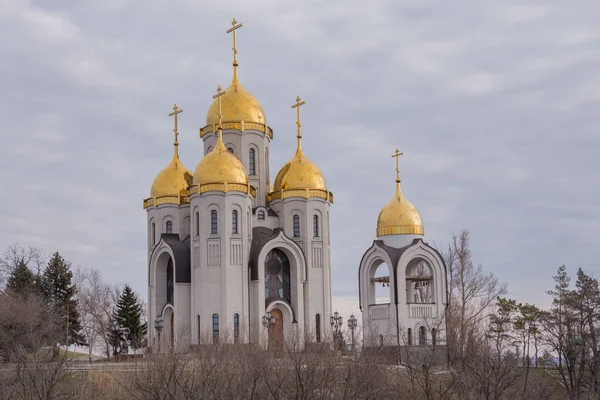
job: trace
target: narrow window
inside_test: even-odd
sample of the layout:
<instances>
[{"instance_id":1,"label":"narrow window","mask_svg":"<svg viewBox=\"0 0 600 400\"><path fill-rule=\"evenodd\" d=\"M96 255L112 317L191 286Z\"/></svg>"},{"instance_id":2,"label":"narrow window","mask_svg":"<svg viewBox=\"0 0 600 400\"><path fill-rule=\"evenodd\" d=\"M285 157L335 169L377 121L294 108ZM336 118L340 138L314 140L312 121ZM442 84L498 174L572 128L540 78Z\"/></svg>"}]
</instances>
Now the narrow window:
<instances>
[{"instance_id":1,"label":"narrow window","mask_svg":"<svg viewBox=\"0 0 600 400\"><path fill-rule=\"evenodd\" d=\"M437 329L433 328L431 333L432 337L432 345L434 345L435 347L437 340Z\"/></svg>"},{"instance_id":2,"label":"narrow window","mask_svg":"<svg viewBox=\"0 0 600 400\"><path fill-rule=\"evenodd\" d=\"M259 211L258 215L258 219L261 220L265 220L265 215L264 211L260 210L262 211Z\"/></svg>"},{"instance_id":3,"label":"narrow window","mask_svg":"<svg viewBox=\"0 0 600 400\"><path fill-rule=\"evenodd\" d=\"M425 345L426 343L426 330L424 326L421 326L419 329L419 345Z\"/></svg>"},{"instance_id":4,"label":"narrow window","mask_svg":"<svg viewBox=\"0 0 600 400\"><path fill-rule=\"evenodd\" d=\"M316 317L316 342L320 343L321 341L321 327L320 318L320 314L317 314Z\"/></svg>"},{"instance_id":5,"label":"narrow window","mask_svg":"<svg viewBox=\"0 0 600 400\"><path fill-rule=\"evenodd\" d=\"M219 318L218 314L213 314L213 318L212 316L213 322L213 343L218 344L219 342Z\"/></svg>"},{"instance_id":6,"label":"narrow window","mask_svg":"<svg viewBox=\"0 0 600 400\"><path fill-rule=\"evenodd\" d=\"M410 328L408 328L408 345L412 345L412 329Z\"/></svg>"},{"instance_id":7,"label":"narrow window","mask_svg":"<svg viewBox=\"0 0 600 400\"><path fill-rule=\"evenodd\" d=\"M216 210L212 210L211 213L211 234L217 234L218 232L218 219L217 212Z\"/></svg>"},{"instance_id":8,"label":"narrow window","mask_svg":"<svg viewBox=\"0 0 600 400\"><path fill-rule=\"evenodd\" d=\"M265 149L265 158L264 163L265 161L266 175L266 180L269 181L269 162L268 149Z\"/></svg>"},{"instance_id":9,"label":"narrow window","mask_svg":"<svg viewBox=\"0 0 600 400\"><path fill-rule=\"evenodd\" d=\"M314 215L313 218L313 236L315 237L319 237L319 220L318 215Z\"/></svg>"},{"instance_id":10,"label":"narrow window","mask_svg":"<svg viewBox=\"0 0 600 400\"><path fill-rule=\"evenodd\" d=\"M173 225L171 221L167 221L166 224L166 233L171 234L173 230L173 226L171 225Z\"/></svg>"},{"instance_id":11,"label":"narrow window","mask_svg":"<svg viewBox=\"0 0 600 400\"><path fill-rule=\"evenodd\" d=\"M384 339L383 335L380 334L379 337L379 346L382 347L383 347Z\"/></svg>"},{"instance_id":12,"label":"narrow window","mask_svg":"<svg viewBox=\"0 0 600 400\"><path fill-rule=\"evenodd\" d=\"M197 340L199 345L201 342L201 332L200 319L200 315L197 315Z\"/></svg>"},{"instance_id":13,"label":"narrow window","mask_svg":"<svg viewBox=\"0 0 600 400\"><path fill-rule=\"evenodd\" d=\"M227 150L231 153L233 154L234 152L233 148L229 147Z\"/></svg>"},{"instance_id":14,"label":"narrow window","mask_svg":"<svg viewBox=\"0 0 600 400\"><path fill-rule=\"evenodd\" d=\"M238 234L238 214L237 210L233 210L232 213L232 234Z\"/></svg>"},{"instance_id":15,"label":"narrow window","mask_svg":"<svg viewBox=\"0 0 600 400\"><path fill-rule=\"evenodd\" d=\"M298 215L294 215L293 218L293 227L294 237L300 237L300 220Z\"/></svg>"},{"instance_id":16,"label":"narrow window","mask_svg":"<svg viewBox=\"0 0 600 400\"><path fill-rule=\"evenodd\" d=\"M250 175L254 175L256 174L255 165L255 151L252 147L249 151L249 171Z\"/></svg>"},{"instance_id":17,"label":"narrow window","mask_svg":"<svg viewBox=\"0 0 600 400\"><path fill-rule=\"evenodd\" d=\"M154 245L155 245L156 231L155 223L153 222L151 226L151 244Z\"/></svg>"},{"instance_id":18,"label":"narrow window","mask_svg":"<svg viewBox=\"0 0 600 400\"><path fill-rule=\"evenodd\" d=\"M199 234L199 212L196 212L195 215L195 235L198 236Z\"/></svg>"},{"instance_id":19,"label":"narrow window","mask_svg":"<svg viewBox=\"0 0 600 400\"><path fill-rule=\"evenodd\" d=\"M206 154L209 154L211 152L212 148L213 147L209 146L206 152Z\"/></svg>"},{"instance_id":20,"label":"narrow window","mask_svg":"<svg viewBox=\"0 0 600 400\"><path fill-rule=\"evenodd\" d=\"M234 343L238 343L239 341L239 314L235 313L237 314L234 314Z\"/></svg>"}]
</instances>

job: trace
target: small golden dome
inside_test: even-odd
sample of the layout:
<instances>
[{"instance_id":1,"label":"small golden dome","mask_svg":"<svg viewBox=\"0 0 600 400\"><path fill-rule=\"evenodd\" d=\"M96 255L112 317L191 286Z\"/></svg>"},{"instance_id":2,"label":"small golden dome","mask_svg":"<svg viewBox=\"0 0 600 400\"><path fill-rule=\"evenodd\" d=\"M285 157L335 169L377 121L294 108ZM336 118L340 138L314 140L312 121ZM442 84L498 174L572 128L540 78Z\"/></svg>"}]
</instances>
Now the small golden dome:
<instances>
[{"instance_id":1,"label":"small golden dome","mask_svg":"<svg viewBox=\"0 0 600 400\"><path fill-rule=\"evenodd\" d=\"M193 184L199 186L198 191L202 193L201 186L212 184L219 184L238 185L243 185L247 188L243 191L249 191L248 176L244 166L233 154L229 152L223 143L222 138L222 133L219 129L218 139L215 148L200 161L196 168L193 179Z\"/></svg>"},{"instance_id":2,"label":"small golden dome","mask_svg":"<svg viewBox=\"0 0 600 400\"><path fill-rule=\"evenodd\" d=\"M176 154L171 162L171 163L158 174L153 183L151 188L150 197L170 197L185 196L187 193L187 189L192 183L192 178L193 176L191 170L184 166L178 156Z\"/></svg>"},{"instance_id":3,"label":"small golden dome","mask_svg":"<svg viewBox=\"0 0 600 400\"><path fill-rule=\"evenodd\" d=\"M261 104L254 95L244 88L238 78L237 66L234 66L234 76L231 84L226 90L226 94L222 96L222 123L226 124L233 122L255 123L263 125L266 125L266 118L264 110ZM210 126L219 124L219 116L218 101L214 100L209 109L206 120L206 125Z\"/></svg>"},{"instance_id":4,"label":"small golden dome","mask_svg":"<svg viewBox=\"0 0 600 400\"><path fill-rule=\"evenodd\" d=\"M301 146L301 136L298 139L298 147L296 153L292 159L281 168L276 177L274 184L274 191L300 189L319 190L326 191L327 188L325 179L319 167L307 158L304 153Z\"/></svg>"},{"instance_id":5,"label":"small golden dome","mask_svg":"<svg viewBox=\"0 0 600 400\"><path fill-rule=\"evenodd\" d=\"M382 209L378 217L377 228L377 236L404 234L421 235L425 234L420 214L414 205L405 198L400 187L400 181L397 179L397 189L393 199Z\"/></svg>"}]
</instances>

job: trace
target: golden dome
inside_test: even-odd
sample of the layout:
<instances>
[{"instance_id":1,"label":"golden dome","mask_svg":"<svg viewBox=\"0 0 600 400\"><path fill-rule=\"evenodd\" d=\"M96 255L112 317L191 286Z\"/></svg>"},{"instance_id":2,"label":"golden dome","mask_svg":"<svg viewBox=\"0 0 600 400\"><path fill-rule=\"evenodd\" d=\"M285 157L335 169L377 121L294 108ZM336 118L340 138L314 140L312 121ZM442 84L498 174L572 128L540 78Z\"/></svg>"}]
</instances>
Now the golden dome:
<instances>
[{"instance_id":1,"label":"golden dome","mask_svg":"<svg viewBox=\"0 0 600 400\"><path fill-rule=\"evenodd\" d=\"M304 189L327 190L325 179L319 167L306 157L300 145L296 153L292 159L282 167L276 177L274 184L274 191L293 189Z\"/></svg>"},{"instance_id":2,"label":"golden dome","mask_svg":"<svg viewBox=\"0 0 600 400\"><path fill-rule=\"evenodd\" d=\"M219 130L218 139L215 148L200 161L196 168L193 179L193 185L197 185L197 192L200 193L211 190L226 191L236 190L246 192L250 192L250 187L248 183L248 176L244 166L233 154L229 152L223 143L221 130Z\"/></svg>"},{"instance_id":3,"label":"golden dome","mask_svg":"<svg viewBox=\"0 0 600 400\"><path fill-rule=\"evenodd\" d=\"M188 202L188 194L187 189L192 183L193 176L191 170L183 165L176 152L171 163L158 174L152 185L149 198L144 201L144 208L151 206L157 206L161 204L183 204Z\"/></svg>"},{"instance_id":4,"label":"golden dome","mask_svg":"<svg viewBox=\"0 0 600 400\"><path fill-rule=\"evenodd\" d=\"M326 180L318 166L308 159L304 153L301 146L301 137L299 134L298 139L298 148L293 158L281 168L276 177L272 191L269 195L269 200L284 199L290 197L320 197L333 202L333 194L327 190Z\"/></svg>"},{"instance_id":5,"label":"golden dome","mask_svg":"<svg viewBox=\"0 0 600 400\"><path fill-rule=\"evenodd\" d=\"M227 127L229 123L254 123L266 126L266 118L264 110L261 104L254 95L244 88L238 78L237 67L238 66L234 65L234 76L231 84L226 90L226 94L222 96L221 102L222 112L222 123ZM206 120L206 126L212 126L219 124L218 105L218 101L214 100L209 109Z\"/></svg>"},{"instance_id":6,"label":"golden dome","mask_svg":"<svg viewBox=\"0 0 600 400\"><path fill-rule=\"evenodd\" d=\"M414 205L405 198L400 187L400 179L397 180L397 189L393 199L382 209L379 215L377 225L377 237L388 235L404 234L421 235L425 234L420 214Z\"/></svg>"}]
</instances>

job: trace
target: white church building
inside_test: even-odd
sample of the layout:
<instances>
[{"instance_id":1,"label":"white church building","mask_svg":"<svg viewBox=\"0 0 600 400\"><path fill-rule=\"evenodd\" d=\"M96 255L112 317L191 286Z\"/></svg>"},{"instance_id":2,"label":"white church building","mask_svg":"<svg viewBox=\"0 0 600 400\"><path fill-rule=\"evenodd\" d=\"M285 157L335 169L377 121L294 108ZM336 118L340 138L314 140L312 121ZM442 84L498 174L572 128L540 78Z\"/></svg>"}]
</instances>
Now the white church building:
<instances>
[{"instance_id":1,"label":"white church building","mask_svg":"<svg viewBox=\"0 0 600 400\"><path fill-rule=\"evenodd\" d=\"M319 167L308 159L302 147L300 108L304 103L298 96L296 103L298 133L296 151L272 180L270 175L269 153L274 134L261 103L242 85L238 75L236 31L241 25L234 19L231 30L234 44L233 79L227 90L218 89L199 134L204 147L194 172L183 165L178 153L178 114L183 111L175 105L173 109L175 141L172 161L157 175L143 204L147 213L148 341L150 345L162 344L179 348L208 343L232 343L279 344L299 340L303 343L331 341L332 329L329 322L332 314L329 210L334 198ZM359 290L364 346L442 343L444 339L440 327L447 302L445 267L441 256L422 240L423 226L418 211L402 194L398 177L396 194L379 216L376 239L364 255L359 267ZM390 290L387 302L377 302L377 285L383 285ZM390 271L385 277L375 273L383 266Z\"/></svg>"},{"instance_id":2,"label":"white church building","mask_svg":"<svg viewBox=\"0 0 600 400\"><path fill-rule=\"evenodd\" d=\"M321 170L307 158L302 148L298 107L305 103L297 99L298 122L297 147L289 162L283 165L272 182L270 175L269 148L274 136L261 103L239 81L235 30L241 26L234 20L232 31L234 35L233 81L226 90L219 93L208 110L206 120L200 132L204 153L193 172L184 166L178 155L177 117L181 110L176 105L170 115L175 117L174 159L156 177L144 205L147 215L148 245L148 322L162 321L162 342L177 346L211 343L262 343L266 341L280 343L298 340L320 342L330 335L331 298L329 209L334 200ZM149 329L149 344L156 343L159 330Z\"/></svg>"}]
</instances>

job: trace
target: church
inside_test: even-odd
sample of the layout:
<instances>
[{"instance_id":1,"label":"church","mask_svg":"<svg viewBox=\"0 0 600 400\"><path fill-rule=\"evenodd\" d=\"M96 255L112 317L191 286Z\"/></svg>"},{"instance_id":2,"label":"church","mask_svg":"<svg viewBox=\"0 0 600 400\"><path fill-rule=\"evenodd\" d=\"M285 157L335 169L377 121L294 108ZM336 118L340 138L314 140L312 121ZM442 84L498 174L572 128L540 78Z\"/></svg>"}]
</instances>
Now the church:
<instances>
[{"instance_id":1,"label":"church","mask_svg":"<svg viewBox=\"0 0 600 400\"><path fill-rule=\"evenodd\" d=\"M228 32L233 36L233 79L225 91L219 86L199 131L204 151L193 172L184 165L178 154L178 117L182 110L176 104L169 115L174 119L174 153L171 162L157 175L143 204L147 214L148 322L148 343L180 348L207 343L250 343L269 346L295 342L305 344L331 341L333 334L330 322L332 315L330 236L329 213L334 197L320 168L307 157L302 146L300 110L305 103L299 96L293 106L297 115L297 149L272 181L270 174L269 151L274 134L261 103L240 82L236 32L242 25L234 19ZM403 197L398 176L396 196L380 213L377 231L378 238L364 256L359 269L360 302L365 346L395 345L402 334L423 328L431 340L443 340L425 321L443 314L446 293L443 261L435 251L422 241L423 229L418 211ZM377 305L374 287L379 284L390 286L391 302ZM375 272L384 263L392 272L386 277L376 277ZM419 330L419 345L427 341Z\"/></svg>"}]
</instances>

